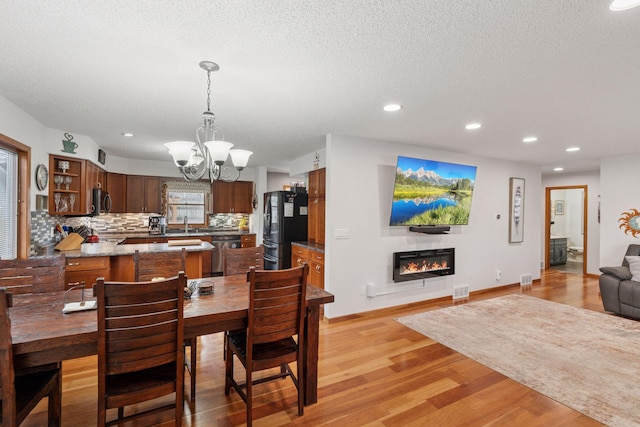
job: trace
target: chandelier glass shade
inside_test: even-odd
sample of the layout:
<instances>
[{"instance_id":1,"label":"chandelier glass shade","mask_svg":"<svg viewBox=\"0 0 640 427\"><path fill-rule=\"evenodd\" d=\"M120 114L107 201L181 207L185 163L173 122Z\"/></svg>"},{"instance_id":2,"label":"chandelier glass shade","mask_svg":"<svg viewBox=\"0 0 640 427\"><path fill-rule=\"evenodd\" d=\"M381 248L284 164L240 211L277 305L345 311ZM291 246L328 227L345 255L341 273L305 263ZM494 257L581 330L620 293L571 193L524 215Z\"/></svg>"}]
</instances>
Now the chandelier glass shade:
<instances>
[{"instance_id":1,"label":"chandelier glass shade","mask_svg":"<svg viewBox=\"0 0 640 427\"><path fill-rule=\"evenodd\" d=\"M242 170L246 167L252 152L247 150L239 149L232 149L233 144L222 139L216 139L217 133L223 136L222 129L214 124L215 116L210 110L210 100L211 72L219 70L219 65L209 61L203 61L198 65L207 72L207 110L202 115L202 122L196 130L196 142L188 141L176 141L164 143L172 157L176 166L186 180L192 182L202 179L208 179L212 182L216 180L234 181L238 179ZM225 165L230 156L232 166Z\"/></svg>"}]
</instances>

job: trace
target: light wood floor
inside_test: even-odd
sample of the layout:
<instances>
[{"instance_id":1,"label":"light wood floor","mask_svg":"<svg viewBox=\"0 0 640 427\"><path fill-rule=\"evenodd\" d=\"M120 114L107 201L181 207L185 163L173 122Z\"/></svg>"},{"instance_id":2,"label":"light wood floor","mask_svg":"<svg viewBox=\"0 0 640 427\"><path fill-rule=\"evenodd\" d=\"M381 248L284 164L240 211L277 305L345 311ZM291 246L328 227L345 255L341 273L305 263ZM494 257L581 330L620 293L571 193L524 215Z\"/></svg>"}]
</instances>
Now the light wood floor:
<instances>
[{"instance_id":1,"label":"light wood floor","mask_svg":"<svg viewBox=\"0 0 640 427\"><path fill-rule=\"evenodd\" d=\"M319 378L319 403L305 408L304 417L297 417L294 388L289 379L255 386L254 417L256 426L306 425L360 426L595 426L599 423L485 367L397 323L393 319L407 314L453 305L450 299L415 304L411 306L372 314L359 315L321 326ZM200 342L198 393L195 405L185 405L184 426L241 426L245 419L245 405L234 392L226 398L223 391L222 335L204 336ZM603 312L596 278L554 271L543 272L542 280L523 290L518 285L470 296L471 301L522 292L538 297L592 310ZM96 358L90 357L63 362L63 426L74 427L95 425L97 403ZM44 426L44 406L42 403L22 426ZM137 426L172 425L169 413L133 425Z\"/></svg>"}]
</instances>

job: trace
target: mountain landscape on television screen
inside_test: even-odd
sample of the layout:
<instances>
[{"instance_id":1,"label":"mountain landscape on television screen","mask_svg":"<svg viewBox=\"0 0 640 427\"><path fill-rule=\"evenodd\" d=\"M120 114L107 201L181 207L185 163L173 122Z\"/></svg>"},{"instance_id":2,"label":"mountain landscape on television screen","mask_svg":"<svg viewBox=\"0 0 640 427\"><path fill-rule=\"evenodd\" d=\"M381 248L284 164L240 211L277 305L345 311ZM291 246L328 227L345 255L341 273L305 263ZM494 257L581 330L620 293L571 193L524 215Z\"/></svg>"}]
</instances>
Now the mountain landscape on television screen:
<instances>
[{"instance_id":1,"label":"mountain landscape on television screen","mask_svg":"<svg viewBox=\"0 0 640 427\"><path fill-rule=\"evenodd\" d=\"M399 166L396 173L401 175L408 179L419 181L426 182L434 186L441 187L450 187L462 180L461 178L444 178L432 170L426 170L422 167L416 171L411 170L413 169L402 170ZM473 182L471 182L471 183L473 187Z\"/></svg>"}]
</instances>

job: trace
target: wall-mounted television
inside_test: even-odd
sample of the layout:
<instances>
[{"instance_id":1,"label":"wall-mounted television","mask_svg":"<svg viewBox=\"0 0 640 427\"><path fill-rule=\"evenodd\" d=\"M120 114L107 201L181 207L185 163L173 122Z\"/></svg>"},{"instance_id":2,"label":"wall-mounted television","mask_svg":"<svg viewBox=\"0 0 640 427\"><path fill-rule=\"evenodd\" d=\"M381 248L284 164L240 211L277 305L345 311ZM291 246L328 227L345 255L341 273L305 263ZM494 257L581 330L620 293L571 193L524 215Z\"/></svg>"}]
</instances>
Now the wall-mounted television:
<instances>
[{"instance_id":1,"label":"wall-mounted television","mask_svg":"<svg viewBox=\"0 0 640 427\"><path fill-rule=\"evenodd\" d=\"M390 221L390 226L458 225L464 225L468 224L476 176L476 167L472 166L438 161L398 156L396 167L392 206Z\"/></svg>"}]
</instances>

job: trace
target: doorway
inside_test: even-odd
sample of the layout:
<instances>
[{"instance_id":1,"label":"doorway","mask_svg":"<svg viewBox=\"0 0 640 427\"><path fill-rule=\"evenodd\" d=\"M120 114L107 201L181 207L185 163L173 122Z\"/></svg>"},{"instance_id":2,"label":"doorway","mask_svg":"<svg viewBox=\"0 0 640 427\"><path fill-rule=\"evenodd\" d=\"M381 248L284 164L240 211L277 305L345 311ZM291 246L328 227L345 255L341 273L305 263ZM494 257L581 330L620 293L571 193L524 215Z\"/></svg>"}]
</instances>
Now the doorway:
<instances>
[{"instance_id":1,"label":"doorway","mask_svg":"<svg viewBox=\"0 0 640 427\"><path fill-rule=\"evenodd\" d=\"M587 269L587 226L588 186L570 186L546 187L545 232L545 269L550 269L586 275Z\"/></svg>"}]
</instances>

